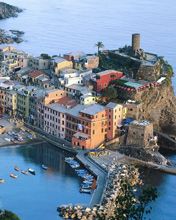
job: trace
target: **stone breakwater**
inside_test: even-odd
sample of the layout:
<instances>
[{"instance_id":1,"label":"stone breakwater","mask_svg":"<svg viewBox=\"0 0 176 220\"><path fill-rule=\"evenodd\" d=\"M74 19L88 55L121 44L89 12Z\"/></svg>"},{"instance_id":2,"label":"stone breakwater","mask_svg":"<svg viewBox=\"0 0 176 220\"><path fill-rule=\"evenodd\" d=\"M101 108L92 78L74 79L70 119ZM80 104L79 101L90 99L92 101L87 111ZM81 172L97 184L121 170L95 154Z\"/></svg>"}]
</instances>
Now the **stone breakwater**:
<instances>
[{"instance_id":1,"label":"stone breakwater","mask_svg":"<svg viewBox=\"0 0 176 220\"><path fill-rule=\"evenodd\" d=\"M116 201L118 197L122 193L121 188L121 183L125 180L123 179L128 179L130 183L130 184L136 186L139 182L140 184L139 174L138 170L135 168L127 165L119 164L113 165L115 164L113 164L109 171L108 176L106 187L105 187L103 195L101 204L98 204L91 208L79 205L62 205L56 210L60 213L58 214L65 219L71 219L78 220L78 219L82 220L109 219L109 218L114 216L117 205Z\"/></svg>"}]
</instances>

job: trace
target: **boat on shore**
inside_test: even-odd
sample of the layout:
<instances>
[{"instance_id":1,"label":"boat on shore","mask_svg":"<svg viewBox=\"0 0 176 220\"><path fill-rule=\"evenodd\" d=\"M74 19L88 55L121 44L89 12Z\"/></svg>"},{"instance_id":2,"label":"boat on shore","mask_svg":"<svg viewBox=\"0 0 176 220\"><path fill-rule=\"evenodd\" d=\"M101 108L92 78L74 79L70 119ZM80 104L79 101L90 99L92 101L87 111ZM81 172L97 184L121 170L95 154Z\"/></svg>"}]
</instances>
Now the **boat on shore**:
<instances>
[{"instance_id":1,"label":"boat on shore","mask_svg":"<svg viewBox=\"0 0 176 220\"><path fill-rule=\"evenodd\" d=\"M42 165L41 167L45 170L47 170L49 168L43 164Z\"/></svg>"},{"instance_id":2,"label":"boat on shore","mask_svg":"<svg viewBox=\"0 0 176 220\"><path fill-rule=\"evenodd\" d=\"M0 183L5 183L5 180L1 178L0 179Z\"/></svg>"},{"instance_id":3,"label":"boat on shore","mask_svg":"<svg viewBox=\"0 0 176 220\"><path fill-rule=\"evenodd\" d=\"M32 174L32 175L36 175L35 170L34 170L30 168L29 167L28 172Z\"/></svg>"},{"instance_id":4,"label":"boat on shore","mask_svg":"<svg viewBox=\"0 0 176 220\"><path fill-rule=\"evenodd\" d=\"M19 176L12 173L10 173L10 177L12 178L16 178L15 179Z\"/></svg>"}]
</instances>

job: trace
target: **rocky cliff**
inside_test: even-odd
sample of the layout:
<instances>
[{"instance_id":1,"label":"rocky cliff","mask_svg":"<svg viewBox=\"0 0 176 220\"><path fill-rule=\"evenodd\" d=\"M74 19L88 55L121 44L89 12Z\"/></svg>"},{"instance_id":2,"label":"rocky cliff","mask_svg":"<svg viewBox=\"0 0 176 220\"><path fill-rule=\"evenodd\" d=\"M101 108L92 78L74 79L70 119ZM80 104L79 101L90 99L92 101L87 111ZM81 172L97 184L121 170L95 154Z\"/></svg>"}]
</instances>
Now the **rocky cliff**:
<instances>
[{"instance_id":1,"label":"rocky cliff","mask_svg":"<svg viewBox=\"0 0 176 220\"><path fill-rule=\"evenodd\" d=\"M0 20L3 19L12 17L16 17L18 13L22 12L22 9L19 9L19 8L8 4L3 2L0 2Z\"/></svg>"},{"instance_id":2,"label":"rocky cliff","mask_svg":"<svg viewBox=\"0 0 176 220\"><path fill-rule=\"evenodd\" d=\"M143 108L142 106L143 111L141 112L139 117L142 119L147 119L153 122L154 124L155 129L166 133L176 135L176 98L174 95L174 93L172 85L167 83L165 83L161 86L148 89L148 91L144 91L143 93L136 94L135 99L140 101L141 103L142 101Z\"/></svg>"},{"instance_id":3,"label":"rocky cliff","mask_svg":"<svg viewBox=\"0 0 176 220\"><path fill-rule=\"evenodd\" d=\"M140 61L131 59L133 58L121 56L115 53L110 51L111 52L105 53L100 55L100 68L121 70L126 76L133 78L139 71L142 80L146 80L150 82L153 81L156 81L155 76L159 74L159 75L167 77L164 83L158 87L151 87L135 94L130 94L129 97L121 97L120 93L118 94L118 98L123 100L122 101L130 99L138 101L142 104L142 111L140 112L139 119L145 119L149 120L154 123L154 128L159 131L173 135L176 137L176 99L171 82L171 79L173 75L173 69L162 57L158 57L158 62L153 68L153 72L152 72L150 68L143 66L142 70L141 68ZM153 74L154 79L152 80L151 74ZM158 78L161 76L157 76Z\"/></svg>"}]
</instances>

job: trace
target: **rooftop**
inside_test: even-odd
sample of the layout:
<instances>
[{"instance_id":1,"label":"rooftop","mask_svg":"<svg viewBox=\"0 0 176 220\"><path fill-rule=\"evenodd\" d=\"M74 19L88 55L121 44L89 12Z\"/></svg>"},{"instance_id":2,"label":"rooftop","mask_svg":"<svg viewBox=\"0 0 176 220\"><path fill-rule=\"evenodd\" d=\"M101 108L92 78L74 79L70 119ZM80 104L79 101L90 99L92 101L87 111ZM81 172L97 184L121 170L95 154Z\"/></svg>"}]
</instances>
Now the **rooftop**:
<instances>
[{"instance_id":1,"label":"rooftop","mask_svg":"<svg viewBox=\"0 0 176 220\"><path fill-rule=\"evenodd\" d=\"M148 126L146 125L152 124L150 122L145 120L141 121L134 120L131 124L133 125L144 126Z\"/></svg>"},{"instance_id":2,"label":"rooftop","mask_svg":"<svg viewBox=\"0 0 176 220\"><path fill-rule=\"evenodd\" d=\"M54 57L51 59L53 59L55 63L61 63L67 61L67 60L61 57Z\"/></svg>"},{"instance_id":3,"label":"rooftop","mask_svg":"<svg viewBox=\"0 0 176 220\"><path fill-rule=\"evenodd\" d=\"M44 72L37 70L35 70L31 72L27 75L32 78L36 78L40 76L44 75Z\"/></svg>"},{"instance_id":4,"label":"rooftop","mask_svg":"<svg viewBox=\"0 0 176 220\"><path fill-rule=\"evenodd\" d=\"M93 105L89 105L79 112L90 115L94 115L105 110L105 107L99 104L91 104Z\"/></svg>"},{"instance_id":5,"label":"rooftop","mask_svg":"<svg viewBox=\"0 0 176 220\"><path fill-rule=\"evenodd\" d=\"M92 91L88 88L85 86L80 85L76 84L73 84L65 87L67 88L78 91L82 94L85 95L85 94L89 94L90 92L90 95Z\"/></svg>"},{"instance_id":6,"label":"rooftop","mask_svg":"<svg viewBox=\"0 0 176 220\"><path fill-rule=\"evenodd\" d=\"M98 76L106 75L112 73L117 73L119 71L113 70L107 70L97 73Z\"/></svg>"},{"instance_id":7,"label":"rooftop","mask_svg":"<svg viewBox=\"0 0 176 220\"><path fill-rule=\"evenodd\" d=\"M118 106L121 106L119 104L111 102L110 102L105 106L108 108L114 109L115 108Z\"/></svg>"}]
</instances>

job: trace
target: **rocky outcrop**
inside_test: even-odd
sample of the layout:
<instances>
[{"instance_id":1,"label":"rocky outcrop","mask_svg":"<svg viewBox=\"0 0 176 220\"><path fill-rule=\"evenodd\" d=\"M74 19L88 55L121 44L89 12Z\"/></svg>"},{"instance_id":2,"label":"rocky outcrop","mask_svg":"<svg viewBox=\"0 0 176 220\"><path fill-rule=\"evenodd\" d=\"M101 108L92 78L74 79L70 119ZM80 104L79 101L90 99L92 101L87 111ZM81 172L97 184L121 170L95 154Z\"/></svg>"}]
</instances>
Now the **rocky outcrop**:
<instances>
[{"instance_id":1,"label":"rocky outcrop","mask_svg":"<svg viewBox=\"0 0 176 220\"><path fill-rule=\"evenodd\" d=\"M146 119L152 121L155 129L169 134L174 133L175 130L176 132L176 97L174 96L174 92L171 84L164 83L159 87L150 88L146 91L142 92L136 94L135 99L141 102L142 102L142 110L140 113L139 118L142 119Z\"/></svg>"},{"instance_id":2,"label":"rocky outcrop","mask_svg":"<svg viewBox=\"0 0 176 220\"><path fill-rule=\"evenodd\" d=\"M156 151L151 150L133 146L124 146L118 149L118 151L122 154L124 154L130 157L131 157L147 162L152 162L161 165L167 165L168 163L167 159L163 156L156 150Z\"/></svg>"},{"instance_id":3,"label":"rocky outcrop","mask_svg":"<svg viewBox=\"0 0 176 220\"><path fill-rule=\"evenodd\" d=\"M21 43L23 41L22 38L21 38L24 33L24 32L16 30L4 31L6 30L0 29L0 44L4 44ZM13 17L17 17L18 13L22 12L22 9L20 9L17 7L1 2L0 3L0 20L7 18Z\"/></svg>"},{"instance_id":4,"label":"rocky outcrop","mask_svg":"<svg viewBox=\"0 0 176 220\"><path fill-rule=\"evenodd\" d=\"M6 31L2 29L0 29L0 44L10 44L15 42L16 43L21 43L23 41L22 36L24 33L25 32L14 30Z\"/></svg>"},{"instance_id":5,"label":"rocky outcrop","mask_svg":"<svg viewBox=\"0 0 176 220\"><path fill-rule=\"evenodd\" d=\"M3 19L13 17L17 17L18 13L22 12L22 9L19 8L8 4L3 2L0 2L0 20Z\"/></svg>"}]
</instances>

